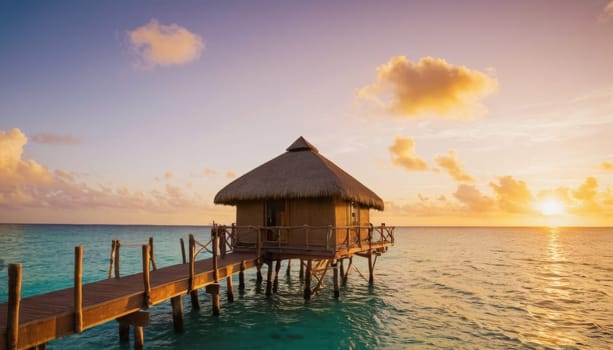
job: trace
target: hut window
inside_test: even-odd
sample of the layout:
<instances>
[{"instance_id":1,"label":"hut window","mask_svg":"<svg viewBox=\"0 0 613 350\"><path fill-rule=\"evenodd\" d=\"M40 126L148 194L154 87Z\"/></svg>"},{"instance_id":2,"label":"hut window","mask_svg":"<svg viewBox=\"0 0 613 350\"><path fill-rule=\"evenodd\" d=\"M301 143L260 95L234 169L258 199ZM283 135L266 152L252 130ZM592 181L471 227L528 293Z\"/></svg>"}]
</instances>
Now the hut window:
<instances>
[{"instance_id":1,"label":"hut window","mask_svg":"<svg viewBox=\"0 0 613 350\"><path fill-rule=\"evenodd\" d=\"M266 226L281 226L286 224L284 219L285 209L285 200L282 199L278 200L266 200L266 208L265 212L266 216L265 218Z\"/></svg>"},{"instance_id":2,"label":"hut window","mask_svg":"<svg viewBox=\"0 0 613 350\"><path fill-rule=\"evenodd\" d=\"M351 202L350 205L350 218L349 222L350 222L352 226L358 226L359 224L359 208L356 202Z\"/></svg>"}]
</instances>

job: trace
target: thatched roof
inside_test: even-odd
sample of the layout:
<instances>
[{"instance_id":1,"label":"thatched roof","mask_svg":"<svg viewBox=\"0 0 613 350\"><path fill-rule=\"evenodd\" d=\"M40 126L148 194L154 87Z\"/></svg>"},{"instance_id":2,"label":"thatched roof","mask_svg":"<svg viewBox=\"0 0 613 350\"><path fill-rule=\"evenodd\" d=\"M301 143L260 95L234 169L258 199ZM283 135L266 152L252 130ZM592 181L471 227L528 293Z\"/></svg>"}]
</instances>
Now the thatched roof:
<instances>
[{"instance_id":1,"label":"thatched roof","mask_svg":"<svg viewBox=\"0 0 613 350\"><path fill-rule=\"evenodd\" d=\"M293 144L288 147L286 152L238 178L219 191L213 200L217 204L236 205L239 201L273 199L327 198L331 197L354 201L368 207L383 210L384 205L382 199L364 185L330 161L321 155L317 149L301 136Z\"/></svg>"}]
</instances>

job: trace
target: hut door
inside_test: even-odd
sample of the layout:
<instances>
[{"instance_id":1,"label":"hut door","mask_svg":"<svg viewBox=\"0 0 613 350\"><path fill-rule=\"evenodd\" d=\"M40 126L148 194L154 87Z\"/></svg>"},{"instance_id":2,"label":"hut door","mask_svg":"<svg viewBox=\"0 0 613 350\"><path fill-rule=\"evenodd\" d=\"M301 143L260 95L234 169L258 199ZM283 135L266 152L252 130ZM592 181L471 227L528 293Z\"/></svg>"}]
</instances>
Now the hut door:
<instances>
[{"instance_id":1,"label":"hut door","mask_svg":"<svg viewBox=\"0 0 613 350\"><path fill-rule=\"evenodd\" d=\"M266 226L281 226L286 225L285 214L285 200L281 199L282 200L267 200L266 203L265 218ZM269 229L268 231L267 240L278 240L279 230L275 230Z\"/></svg>"}]
</instances>

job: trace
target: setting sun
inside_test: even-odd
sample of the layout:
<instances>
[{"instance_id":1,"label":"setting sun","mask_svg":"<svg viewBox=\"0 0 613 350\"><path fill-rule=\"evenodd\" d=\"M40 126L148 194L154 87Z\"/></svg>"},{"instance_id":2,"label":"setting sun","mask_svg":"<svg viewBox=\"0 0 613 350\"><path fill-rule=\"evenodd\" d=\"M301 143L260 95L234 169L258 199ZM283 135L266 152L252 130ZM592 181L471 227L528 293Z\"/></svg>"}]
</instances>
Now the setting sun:
<instances>
[{"instance_id":1,"label":"setting sun","mask_svg":"<svg viewBox=\"0 0 613 350\"><path fill-rule=\"evenodd\" d=\"M555 199L548 199L541 203L540 208L541 213L544 215L550 216L563 214L565 210L564 205L559 201Z\"/></svg>"}]
</instances>

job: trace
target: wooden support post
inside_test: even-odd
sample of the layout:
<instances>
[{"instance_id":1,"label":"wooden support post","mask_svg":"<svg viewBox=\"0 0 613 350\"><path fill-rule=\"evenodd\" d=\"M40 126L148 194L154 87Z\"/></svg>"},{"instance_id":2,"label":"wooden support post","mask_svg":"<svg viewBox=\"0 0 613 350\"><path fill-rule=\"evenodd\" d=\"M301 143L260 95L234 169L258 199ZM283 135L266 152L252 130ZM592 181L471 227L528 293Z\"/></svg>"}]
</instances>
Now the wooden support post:
<instances>
[{"instance_id":1,"label":"wooden support post","mask_svg":"<svg viewBox=\"0 0 613 350\"><path fill-rule=\"evenodd\" d=\"M280 265L281 261L279 260L277 260L275 266L275 272L273 284L273 292L276 293L277 293L278 289L278 277L280 269Z\"/></svg>"},{"instance_id":2,"label":"wooden support post","mask_svg":"<svg viewBox=\"0 0 613 350\"><path fill-rule=\"evenodd\" d=\"M273 270L272 261L271 261L266 265L268 265L267 274L266 294L268 296L270 296L272 293L272 274Z\"/></svg>"},{"instance_id":3,"label":"wooden support post","mask_svg":"<svg viewBox=\"0 0 613 350\"><path fill-rule=\"evenodd\" d=\"M261 259L262 237L262 229L260 228L258 228L257 233L256 252L258 260L258 265L261 265Z\"/></svg>"},{"instance_id":4,"label":"wooden support post","mask_svg":"<svg viewBox=\"0 0 613 350\"><path fill-rule=\"evenodd\" d=\"M244 274L245 268L245 260L242 260L241 262L239 276L239 291L243 291L245 288Z\"/></svg>"},{"instance_id":5,"label":"wooden support post","mask_svg":"<svg viewBox=\"0 0 613 350\"><path fill-rule=\"evenodd\" d=\"M184 245L184 241L183 238L180 238L180 242L182 257L182 263L185 264L187 263L186 254Z\"/></svg>"},{"instance_id":6,"label":"wooden support post","mask_svg":"<svg viewBox=\"0 0 613 350\"><path fill-rule=\"evenodd\" d=\"M341 279L344 284L345 281L345 275L344 264L344 260L342 257L340 260L340 273Z\"/></svg>"},{"instance_id":7,"label":"wooden support post","mask_svg":"<svg viewBox=\"0 0 613 350\"><path fill-rule=\"evenodd\" d=\"M352 261L353 257L354 256L349 257L349 262L347 268L345 272L344 278L344 282L346 282L348 278L348 275L350 271L352 265Z\"/></svg>"},{"instance_id":8,"label":"wooden support post","mask_svg":"<svg viewBox=\"0 0 613 350\"><path fill-rule=\"evenodd\" d=\"M309 300L311 297L311 275L312 261L313 260L309 259L307 261L307 265L305 273L304 297L305 300Z\"/></svg>"},{"instance_id":9,"label":"wooden support post","mask_svg":"<svg viewBox=\"0 0 613 350\"><path fill-rule=\"evenodd\" d=\"M143 327L139 326L133 326L134 336L134 349L137 350L142 350L144 347L144 334Z\"/></svg>"},{"instance_id":10,"label":"wooden support post","mask_svg":"<svg viewBox=\"0 0 613 350\"><path fill-rule=\"evenodd\" d=\"M7 331L7 349L17 349L18 342L19 319L21 298L22 278L22 264L9 264L8 269L8 294Z\"/></svg>"},{"instance_id":11,"label":"wooden support post","mask_svg":"<svg viewBox=\"0 0 613 350\"><path fill-rule=\"evenodd\" d=\"M115 278L119 279L120 277L120 248L121 244L119 240L116 240L115 243L115 254L114 259L115 257L114 266Z\"/></svg>"},{"instance_id":12,"label":"wooden support post","mask_svg":"<svg viewBox=\"0 0 613 350\"><path fill-rule=\"evenodd\" d=\"M228 303L230 303L234 302L233 286L232 282L232 276L230 275L226 277L227 291L227 299Z\"/></svg>"},{"instance_id":13,"label":"wooden support post","mask_svg":"<svg viewBox=\"0 0 613 350\"><path fill-rule=\"evenodd\" d=\"M289 277L290 277L291 273L291 259L288 259L287 262L286 276Z\"/></svg>"},{"instance_id":14,"label":"wooden support post","mask_svg":"<svg viewBox=\"0 0 613 350\"><path fill-rule=\"evenodd\" d=\"M216 283L215 284L211 284L206 286L205 288L206 292L211 294L212 302L212 307L213 315L215 316L219 316L220 312L220 285Z\"/></svg>"},{"instance_id":15,"label":"wooden support post","mask_svg":"<svg viewBox=\"0 0 613 350\"><path fill-rule=\"evenodd\" d=\"M299 278L302 282L304 279L304 260L302 259L300 259L300 265L299 274Z\"/></svg>"},{"instance_id":16,"label":"wooden support post","mask_svg":"<svg viewBox=\"0 0 613 350\"><path fill-rule=\"evenodd\" d=\"M256 276L256 285L261 285L263 279L261 271L262 264L261 263L257 263L256 267L257 271Z\"/></svg>"},{"instance_id":17,"label":"wooden support post","mask_svg":"<svg viewBox=\"0 0 613 350\"><path fill-rule=\"evenodd\" d=\"M73 287L74 295L74 329L76 333L81 333L83 329L83 323L82 300L82 273L83 247L80 245L75 247L74 277L74 289Z\"/></svg>"},{"instance_id":18,"label":"wooden support post","mask_svg":"<svg viewBox=\"0 0 613 350\"><path fill-rule=\"evenodd\" d=\"M182 333L184 330L184 317L183 298L181 294L172 298L171 299L172 312L174 329L175 333Z\"/></svg>"},{"instance_id":19,"label":"wooden support post","mask_svg":"<svg viewBox=\"0 0 613 350\"><path fill-rule=\"evenodd\" d=\"M153 272L157 270L157 268L154 255L154 241L153 237L151 237L149 238L150 256L150 260Z\"/></svg>"},{"instance_id":20,"label":"wooden support post","mask_svg":"<svg viewBox=\"0 0 613 350\"><path fill-rule=\"evenodd\" d=\"M120 323L119 326L119 337L120 343L130 342L129 341L129 334L130 328L129 324L124 324Z\"/></svg>"},{"instance_id":21,"label":"wooden support post","mask_svg":"<svg viewBox=\"0 0 613 350\"><path fill-rule=\"evenodd\" d=\"M114 241L113 239L112 242L109 266L108 279L112 278L113 268L114 263L115 259L116 243L115 239Z\"/></svg>"},{"instance_id":22,"label":"wooden support post","mask_svg":"<svg viewBox=\"0 0 613 350\"><path fill-rule=\"evenodd\" d=\"M143 243L142 248L142 264L143 272L144 294L144 308L148 308L152 305L151 298L151 287L149 266L150 264L150 256L149 245Z\"/></svg>"},{"instance_id":23,"label":"wooden support post","mask_svg":"<svg viewBox=\"0 0 613 350\"><path fill-rule=\"evenodd\" d=\"M333 273L334 295L333 293L335 299L339 299L340 294L339 283L339 272L336 260L332 265Z\"/></svg>"},{"instance_id":24,"label":"wooden support post","mask_svg":"<svg viewBox=\"0 0 613 350\"><path fill-rule=\"evenodd\" d=\"M195 311L200 310L199 298L198 294L198 290L195 289L190 292L190 298L192 309L192 311Z\"/></svg>"},{"instance_id":25,"label":"wooden support post","mask_svg":"<svg viewBox=\"0 0 613 350\"><path fill-rule=\"evenodd\" d=\"M368 257L369 275L369 285L371 285L371 287L374 283L374 266L372 256L372 250L369 250Z\"/></svg>"}]
</instances>

